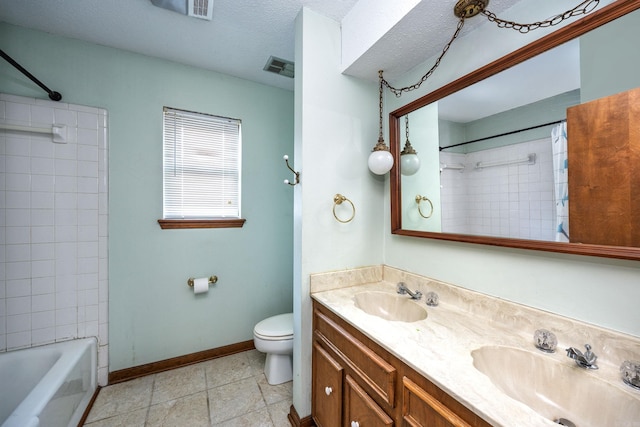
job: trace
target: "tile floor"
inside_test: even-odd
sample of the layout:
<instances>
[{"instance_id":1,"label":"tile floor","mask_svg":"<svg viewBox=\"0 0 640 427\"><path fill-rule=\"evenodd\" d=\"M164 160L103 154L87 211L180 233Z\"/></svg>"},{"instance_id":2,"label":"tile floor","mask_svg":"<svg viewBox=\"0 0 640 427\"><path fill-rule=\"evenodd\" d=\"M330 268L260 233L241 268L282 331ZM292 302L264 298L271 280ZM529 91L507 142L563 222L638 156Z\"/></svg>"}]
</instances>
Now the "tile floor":
<instances>
[{"instance_id":1,"label":"tile floor","mask_svg":"<svg viewBox=\"0 0 640 427\"><path fill-rule=\"evenodd\" d=\"M84 426L89 427L141 427L145 426L180 427L217 426L230 427L290 427L287 417L292 403L292 382L274 386L268 384L263 373L265 355L255 350L240 353L148 376L102 388L91 410Z\"/></svg>"}]
</instances>

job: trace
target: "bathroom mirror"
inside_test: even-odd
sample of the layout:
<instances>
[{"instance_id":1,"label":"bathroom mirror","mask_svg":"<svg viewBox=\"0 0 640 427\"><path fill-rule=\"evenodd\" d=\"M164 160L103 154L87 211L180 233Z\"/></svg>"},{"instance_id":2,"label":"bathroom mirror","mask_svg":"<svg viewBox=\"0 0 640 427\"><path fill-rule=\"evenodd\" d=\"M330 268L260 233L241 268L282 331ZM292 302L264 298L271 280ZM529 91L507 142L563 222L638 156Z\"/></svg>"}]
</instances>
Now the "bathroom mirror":
<instances>
[{"instance_id":1,"label":"bathroom mirror","mask_svg":"<svg viewBox=\"0 0 640 427\"><path fill-rule=\"evenodd\" d=\"M640 86L640 75L610 61L617 55L627 61L640 61L618 42L637 39L637 30L640 26L640 1L619 0L520 49L466 75L390 113L390 144L395 163L391 171L391 229L393 234L436 239L556 252L640 260L639 245L595 243L582 240L578 243L571 240L570 224L567 238L556 224L555 208L551 140L551 130L566 120L567 108ZM513 228L526 228L514 236L505 230L510 217L479 217L478 210L460 221L465 205L476 203L486 211L496 211L501 203L507 210L516 206L507 199L480 201L472 197L480 192L512 193L536 206L536 212L517 213ZM410 141L420 157L420 171L413 175L402 175L400 157L405 141L407 114L410 118ZM522 187L537 187L539 183L528 182L544 164L552 173L542 179L553 195L534 196L520 193ZM518 84L539 88L536 98L519 97L518 88L508 87L503 79L505 75ZM572 65L551 67L553 75L541 71L546 58L555 56L573 60ZM486 189L459 189L472 182L486 181L490 175L492 180ZM510 174L525 174L519 183L510 185L507 179ZM468 100L460 101L466 93L473 92L479 103L474 105ZM535 217L535 226L522 225L524 217ZM543 234L532 229L541 225L552 228ZM591 226L606 229L610 224L595 221ZM446 112L460 113L471 111L469 117L457 117ZM532 70L536 76L545 75L540 83L528 74ZM607 158L615 157L617 150L613 148L606 153ZM467 228L459 228L455 221L466 222ZM507 97L512 103L494 102ZM475 219L478 224L475 228L467 225ZM617 89L622 79L624 88ZM478 97L480 92L491 96ZM574 74L561 73L565 69ZM491 82L500 79L496 86Z\"/></svg>"}]
</instances>

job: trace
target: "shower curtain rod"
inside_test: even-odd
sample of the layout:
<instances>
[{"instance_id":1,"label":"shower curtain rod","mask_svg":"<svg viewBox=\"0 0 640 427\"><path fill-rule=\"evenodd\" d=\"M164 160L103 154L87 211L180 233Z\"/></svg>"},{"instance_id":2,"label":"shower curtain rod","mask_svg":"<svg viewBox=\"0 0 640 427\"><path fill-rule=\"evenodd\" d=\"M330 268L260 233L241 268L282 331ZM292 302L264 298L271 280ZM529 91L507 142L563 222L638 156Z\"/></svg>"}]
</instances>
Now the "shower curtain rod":
<instances>
[{"instance_id":1,"label":"shower curtain rod","mask_svg":"<svg viewBox=\"0 0 640 427\"><path fill-rule=\"evenodd\" d=\"M509 135L525 131L536 129L542 127L558 124L563 122L566 120L562 119L564 120L560 120L530 127L512 131L504 133L486 137L481 138L465 142L452 145L445 147L439 147L439 152L446 149L465 145L486 140L490 139Z\"/></svg>"},{"instance_id":2,"label":"shower curtain rod","mask_svg":"<svg viewBox=\"0 0 640 427\"><path fill-rule=\"evenodd\" d=\"M48 93L50 99L54 101L59 101L62 99L62 95L60 93L51 90L46 86L19 64L12 58L0 49L0 54L4 59L21 72L27 77L39 86Z\"/></svg>"}]
</instances>

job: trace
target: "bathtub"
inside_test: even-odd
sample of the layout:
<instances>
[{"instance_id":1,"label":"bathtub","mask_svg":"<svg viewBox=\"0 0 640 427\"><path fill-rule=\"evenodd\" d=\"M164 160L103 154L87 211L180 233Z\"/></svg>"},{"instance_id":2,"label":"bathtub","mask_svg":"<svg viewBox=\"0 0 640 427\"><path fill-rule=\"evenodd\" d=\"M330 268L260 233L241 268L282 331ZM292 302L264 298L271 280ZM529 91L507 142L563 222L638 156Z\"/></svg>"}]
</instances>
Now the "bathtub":
<instances>
[{"instance_id":1,"label":"bathtub","mask_svg":"<svg viewBox=\"0 0 640 427\"><path fill-rule=\"evenodd\" d=\"M0 353L0 423L2 427L12 427L77 426L96 389L97 353L96 339L85 338L21 350Z\"/></svg>"}]
</instances>

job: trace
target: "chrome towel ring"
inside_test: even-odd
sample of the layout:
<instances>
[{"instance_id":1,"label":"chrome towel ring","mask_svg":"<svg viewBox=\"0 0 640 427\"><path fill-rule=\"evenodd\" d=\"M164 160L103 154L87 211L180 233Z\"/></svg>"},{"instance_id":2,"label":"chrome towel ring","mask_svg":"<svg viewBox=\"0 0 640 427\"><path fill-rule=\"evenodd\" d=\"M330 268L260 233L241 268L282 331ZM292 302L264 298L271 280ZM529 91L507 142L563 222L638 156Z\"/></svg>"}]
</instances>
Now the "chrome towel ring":
<instances>
[{"instance_id":1,"label":"chrome towel ring","mask_svg":"<svg viewBox=\"0 0 640 427\"><path fill-rule=\"evenodd\" d=\"M351 221L352 221L355 216L356 210L354 205L353 202L344 196L340 194L335 194L334 199L333 214L336 220L342 223L347 223ZM347 219L346 220L340 219L336 213L336 206L341 205L341 204L346 201L351 205L352 211L352 215Z\"/></svg>"}]
</instances>

